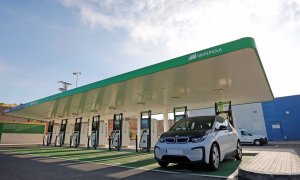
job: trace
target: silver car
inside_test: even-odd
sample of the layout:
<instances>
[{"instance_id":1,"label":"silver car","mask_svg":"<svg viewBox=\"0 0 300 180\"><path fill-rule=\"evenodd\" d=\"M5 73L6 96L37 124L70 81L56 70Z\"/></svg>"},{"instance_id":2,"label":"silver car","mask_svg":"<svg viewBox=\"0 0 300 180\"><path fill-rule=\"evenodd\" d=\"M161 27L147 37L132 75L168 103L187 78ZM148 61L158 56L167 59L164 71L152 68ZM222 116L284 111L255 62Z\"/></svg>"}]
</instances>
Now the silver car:
<instances>
[{"instance_id":1,"label":"silver car","mask_svg":"<svg viewBox=\"0 0 300 180\"><path fill-rule=\"evenodd\" d=\"M183 119L174 124L169 131L162 134L155 146L154 152L155 158L161 167L167 167L169 163L176 163L180 164L189 163L201 163L208 164L212 170L217 170L220 164L226 156L234 156L238 160L242 160L242 149L237 131L233 128L229 121L219 116L199 116L197 117L192 117Z\"/></svg>"}]
</instances>

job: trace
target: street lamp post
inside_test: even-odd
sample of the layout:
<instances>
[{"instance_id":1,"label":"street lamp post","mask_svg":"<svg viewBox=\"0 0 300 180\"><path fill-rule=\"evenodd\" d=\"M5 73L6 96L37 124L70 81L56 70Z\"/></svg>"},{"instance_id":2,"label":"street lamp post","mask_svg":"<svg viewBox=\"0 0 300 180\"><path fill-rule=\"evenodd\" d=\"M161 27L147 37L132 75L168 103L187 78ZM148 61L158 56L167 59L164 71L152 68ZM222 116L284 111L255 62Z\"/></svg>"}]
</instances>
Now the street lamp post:
<instances>
[{"instance_id":1,"label":"street lamp post","mask_svg":"<svg viewBox=\"0 0 300 180\"><path fill-rule=\"evenodd\" d=\"M73 75L76 75L76 87L77 89L78 80L78 76L81 75L81 72L74 72Z\"/></svg>"}]
</instances>

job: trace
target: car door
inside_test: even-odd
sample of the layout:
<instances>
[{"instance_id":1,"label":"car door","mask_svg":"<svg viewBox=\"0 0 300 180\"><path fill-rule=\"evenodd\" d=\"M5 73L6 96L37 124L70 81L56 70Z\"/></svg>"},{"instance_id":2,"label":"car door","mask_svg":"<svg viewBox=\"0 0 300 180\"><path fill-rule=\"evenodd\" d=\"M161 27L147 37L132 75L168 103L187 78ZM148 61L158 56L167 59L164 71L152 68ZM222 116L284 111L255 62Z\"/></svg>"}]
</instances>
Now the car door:
<instances>
[{"instance_id":1,"label":"car door","mask_svg":"<svg viewBox=\"0 0 300 180\"><path fill-rule=\"evenodd\" d=\"M247 131L241 130L240 129L241 135L240 140L242 141L240 142L247 143L248 143L246 132Z\"/></svg>"},{"instance_id":2,"label":"car door","mask_svg":"<svg viewBox=\"0 0 300 180\"><path fill-rule=\"evenodd\" d=\"M234 131L232 126L231 125L228 120L226 120L226 124L228 128L229 143L228 152L232 152L236 150L238 135L237 137L236 131Z\"/></svg>"},{"instance_id":3,"label":"car door","mask_svg":"<svg viewBox=\"0 0 300 180\"><path fill-rule=\"evenodd\" d=\"M244 130L244 134L243 132L245 140L246 143L253 143L253 139L254 141L253 136L250 132Z\"/></svg>"},{"instance_id":4,"label":"car door","mask_svg":"<svg viewBox=\"0 0 300 180\"><path fill-rule=\"evenodd\" d=\"M230 147L232 142L230 142L230 134L228 129L228 125L225 119L221 118L223 117L216 117L215 125L216 137L216 141L219 143L221 156L226 156L224 155L228 154ZM219 129L223 127L225 129Z\"/></svg>"}]
</instances>

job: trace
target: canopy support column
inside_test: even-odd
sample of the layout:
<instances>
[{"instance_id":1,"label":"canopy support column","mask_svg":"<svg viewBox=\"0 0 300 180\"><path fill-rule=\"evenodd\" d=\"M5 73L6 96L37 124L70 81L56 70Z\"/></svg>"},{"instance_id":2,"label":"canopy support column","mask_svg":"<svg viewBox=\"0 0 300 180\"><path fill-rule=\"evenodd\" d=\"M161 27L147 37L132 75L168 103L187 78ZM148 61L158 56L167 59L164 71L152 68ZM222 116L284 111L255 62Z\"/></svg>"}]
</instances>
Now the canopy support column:
<instances>
[{"instance_id":1,"label":"canopy support column","mask_svg":"<svg viewBox=\"0 0 300 180\"><path fill-rule=\"evenodd\" d=\"M168 120L169 122L168 114L168 110L164 110L163 114L163 118L164 132L167 132L169 129L169 124Z\"/></svg>"}]
</instances>

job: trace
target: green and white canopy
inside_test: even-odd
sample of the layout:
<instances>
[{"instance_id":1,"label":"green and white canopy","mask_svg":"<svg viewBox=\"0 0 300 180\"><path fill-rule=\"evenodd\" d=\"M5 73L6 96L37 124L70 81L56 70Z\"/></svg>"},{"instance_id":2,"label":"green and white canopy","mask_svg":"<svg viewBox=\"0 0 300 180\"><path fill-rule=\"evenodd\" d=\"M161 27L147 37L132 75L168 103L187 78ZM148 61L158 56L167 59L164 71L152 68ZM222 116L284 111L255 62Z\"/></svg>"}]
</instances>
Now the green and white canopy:
<instances>
[{"instance_id":1,"label":"green and white canopy","mask_svg":"<svg viewBox=\"0 0 300 180\"><path fill-rule=\"evenodd\" d=\"M212 107L216 101L220 101L221 97L225 101L231 100L233 105L257 102L268 101L273 99L273 95L257 51L254 39L250 38L243 38L234 41L189 54L146 67L80 87L24 104L6 111L7 114L17 116L48 121L48 120L78 116L85 113L94 112L112 117L113 113L124 113L125 117L138 115L140 111L150 110L154 113L161 113L166 110L171 111L173 107L184 106L188 106L188 109L199 109Z\"/></svg>"}]
</instances>

